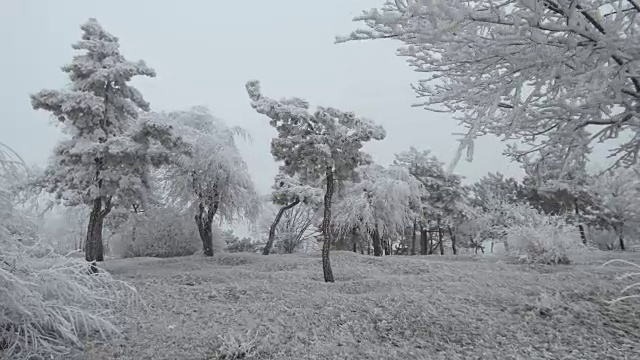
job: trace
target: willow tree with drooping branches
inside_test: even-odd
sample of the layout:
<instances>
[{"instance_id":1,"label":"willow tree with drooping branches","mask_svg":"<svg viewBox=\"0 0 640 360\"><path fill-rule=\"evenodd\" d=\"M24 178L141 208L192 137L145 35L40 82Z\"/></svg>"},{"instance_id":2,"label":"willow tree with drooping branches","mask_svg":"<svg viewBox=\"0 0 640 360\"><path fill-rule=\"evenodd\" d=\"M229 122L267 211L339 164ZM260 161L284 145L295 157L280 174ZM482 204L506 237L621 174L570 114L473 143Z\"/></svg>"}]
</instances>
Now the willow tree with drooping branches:
<instances>
[{"instance_id":1,"label":"willow tree with drooping branches","mask_svg":"<svg viewBox=\"0 0 640 360\"><path fill-rule=\"evenodd\" d=\"M372 238L374 256L383 256L383 250L390 255L392 248L391 239L401 237L406 228L412 225L417 215L420 211L421 198L424 194L424 186L404 167L393 165L387 168L377 164L358 167L358 181L349 183L346 187L344 196L338 201L334 219L335 226L342 233L354 232ZM383 243L385 237L388 241Z\"/></svg>"}]
</instances>

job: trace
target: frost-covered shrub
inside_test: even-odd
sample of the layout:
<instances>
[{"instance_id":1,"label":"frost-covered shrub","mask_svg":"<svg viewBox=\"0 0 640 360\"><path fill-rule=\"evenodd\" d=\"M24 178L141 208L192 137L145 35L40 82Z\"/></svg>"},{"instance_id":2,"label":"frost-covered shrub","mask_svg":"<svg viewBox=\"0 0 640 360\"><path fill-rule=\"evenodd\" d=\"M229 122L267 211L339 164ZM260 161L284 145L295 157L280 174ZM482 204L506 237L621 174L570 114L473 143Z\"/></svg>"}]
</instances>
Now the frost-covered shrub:
<instances>
[{"instance_id":1,"label":"frost-covered shrub","mask_svg":"<svg viewBox=\"0 0 640 360\"><path fill-rule=\"evenodd\" d=\"M528 204L524 203L510 203L502 201L490 201L488 209L474 217L470 222L476 226L469 229L475 229L476 237L480 239L490 239L504 243L507 253L517 257L520 261L528 263L561 264L569 264L571 253L575 250L580 250L584 248L575 227L566 223L563 218L550 216L543 214Z\"/></svg>"},{"instance_id":2,"label":"frost-covered shrub","mask_svg":"<svg viewBox=\"0 0 640 360\"><path fill-rule=\"evenodd\" d=\"M622 296L610 302L612 303L616 303L620 301L635 299L640 299L640 281L638 281L633 283L626 286L621 292ZM603 267L613 263L622 263L633 267L635 271L626 273L618 278L620 280L626 280L630 278L640 278L640 265L636 263L631 262L621 259L614 259L603 264Z\"/></svg>"},{"instance_id":3,"label":"frost-covered shrub","mask_svg":"<svg viewBox=\"0 0 640 360\"><path fill-rule=\"evenodd\" d=\"M0 358L5 359L26 357L30 354L48 355L65 353L72 346L82 346L82 340L87 334L105 339L118 331L109 320L112 309L122 303L117 300L133 300L137 298L135 290L124 282L115 280L106 272L89 275L86 260L60 255L38 241L34 225L25 214L14 206L11 186L24 180L26 166L15 156L9 156L10 150L0 143Z\"/></svg>"},{"instance_id":4,"label":"frost-covered shrub","mask_svg":"<svg viewBox=\"0 0 640 360\"><path fill-rule=\"evenodd\" d=\"M225 360L248 359L253 359L259 357L259 349L265 339L256 330L255 332L247 331L246 333L218 335L221 343L216 353L216 359Z\"/></svg>"},{"instance_id":5,"label":"frost-covered shrub","mask_svg":"<svg viewBox=\"0 0 640 360\"><path fill-rule=\"evenodd\" d=\"M517 256L518 260L527 263L552 264L567 264L571 263L570 256L572 251L583 248L579 235L573 226L567 225L556 219L547 218L540 221L541 222L512 226L506 230L510 254Z\"/></svg>"},{"instance_id":6,"label":"frost-covered shrub","mask_svg":"<svg viewBox=\"0 0 640 360\"><path fill-rule=\"evenodd\" d=\"M127 258L132 257L172 257L192 255L203 248L194 221L188 217L179 214L177 210L169 207L165 208L152 207L142 213L132 214L124 225L118 237L112 243L112 250L114 255Z\"/></svg>"},{"instance_id":7,"label":"frost-covered shrub","mask_svg":"<svg viewBox=\"0 0 640 360\"><path fill-rule=\"evenodd\" d=\"M111 310L119 304L129 304L137 298L135 289L121 281L115 280L107 273L102 271L94 275L89 275L86 261L77 258L61 256L39 244L27 246L10 238L2 238L0 242L0 319L0 358L13 358L19 354L37 353L42 354L63 354L71 347L82 347L82 338L89 336L97 336L105 340L119 331L110 321Z\"/></svg>"},{"instance_id":8,"label":"frost-covered shrub","mask_svg":"<svg viewBox=\"0 0 640 360\"><path fill-rule=\"evenodd\" d=\"M219 230L219 235L221 239L225 244L225 251L232 253L245 252L250 253L261 252L266 242L260 242L248 237L241 238L234 234L232 230L228 230L223 232ZM214 231L214 239L216 235Z\"/></svg>"}]
</instances>

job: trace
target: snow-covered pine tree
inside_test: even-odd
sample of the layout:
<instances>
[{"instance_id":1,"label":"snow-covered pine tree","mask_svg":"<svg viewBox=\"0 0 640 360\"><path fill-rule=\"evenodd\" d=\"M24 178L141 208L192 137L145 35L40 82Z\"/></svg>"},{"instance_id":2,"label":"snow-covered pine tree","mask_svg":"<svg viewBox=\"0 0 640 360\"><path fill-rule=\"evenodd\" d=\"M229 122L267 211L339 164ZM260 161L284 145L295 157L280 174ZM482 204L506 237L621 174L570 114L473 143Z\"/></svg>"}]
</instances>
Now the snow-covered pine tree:
<instances>
[{"instance_id":1,"label":"snow-covered pine tree","mask_svg":"<svg viewBox=\"0 0 640 360\"><path fill-rule=\"evenodd\" d=\"M61 142L54 150L51 161L39 183L41 187L69 205L86 204L91 208L85 249L86 261L102 261L104 256L102 233L104 219L116 205L126 207L142 203L148 180L149 166L159 166L168 162L173 151L180 147L180 141L172 136L168 126L138 119L139 111L149 111L149 105L138 90L127 83L135 76L155 77L155 72L142 61L134 62L126 60L119 50L118 38L106 32L96 20L92 18L80 26L83 32L81 40L73 45L73 49L85 52L74 57L71 63L61 68L68 75L71 82L69 87L62 90L43 90L30 96L33 108L51 112L59 121L71 138Z\"/></svg>"},{"instance_id":2,"label":"snow-covered pine tree","mask_svg":"<svg viewBox=\"0 0 640 360\"><path fill-rule=\"evenodd\" d=\"M489 173L481 178L472 185L470 190L472 197L470 198L471 204L486 210L490 201L497 199L503 202L510 203L516 203L522 200L524 195L523 192L522 185L513 178L507 178L502 174L498 172L496 173Z\"/></svg>"},{"instance_id":3,"label":"snow-covered pine tree","mask_svg":"<svg viewBox=\"0 0 640 360\"><path fill-rule=\"evenodd\" d=\"M593 181L592 176L588 174L586 168L591 150L584 139L589 137L584 130L574 132L566 141L565 145L559 144L548 145L538 151L538 156L527 155L519 158L527 175L523 182L525 195L532 206L547 214L554 215L564 215L567 220L576 224L580 232L583 243L587 244L586 232L584 227L586 214L597 207L589 190L589 184ZM581 150L574 152L574 147Z\"/></svg>"},{"instance_id":4,"label":"snow-covered pine tree","mask_svg":"<svg viewBox=\"0 0 640 360\"><path fill-rule=\"evenodd\" d=\"M445 171L444 166L429 150L420 151L411 146L409 150L397 154L394 164L407 168L410 174L423 184L424 190L420 223L421 227L421 246L423 255L433 251L433 247L426 244L427 231L431 220L435 220L438 230L438 242L441 254L444 254L442 229L443 221L454 215L458 210L457 203L462 201L465 195L460 176Z\"/></svg>"},{"instance_id":5,"label":"snow-covered pine tree","mask_svg":"<svg viewBox=\"0 0 640 360\"><path fill-rule=\"evenodd\" d=\"M253 107L256 111L269 117L271 125L278 131L278 136L271 141L271 152L276 161L284 161L282 169L288 176L298 176L302 183L312 183L325 180L324 207L322 229L324 241L322 251L324 279L327 282L334 282L329 256L331 241L331 221L332 199L336 182L354 177L357 166L371 163L370 157L361 150L364 143L373 140L382 140L386 135L385 130L368 119L357 117L351 112L345 112L329 107L317 107L314 113L309 112L309 103L299 98L293 98L277 101L263 96L260 91L259 81L249 81L246 86Z\"/></svg>"}]
</instances>

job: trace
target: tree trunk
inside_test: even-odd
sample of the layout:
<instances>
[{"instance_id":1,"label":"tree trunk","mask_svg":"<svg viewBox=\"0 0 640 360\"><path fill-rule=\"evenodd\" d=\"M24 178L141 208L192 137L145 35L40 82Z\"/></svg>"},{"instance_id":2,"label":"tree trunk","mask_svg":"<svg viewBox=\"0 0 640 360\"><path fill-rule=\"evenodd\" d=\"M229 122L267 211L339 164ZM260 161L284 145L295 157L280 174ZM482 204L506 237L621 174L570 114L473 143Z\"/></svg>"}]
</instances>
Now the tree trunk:
<instances>
[{"instance_id":1,"label":"tree trunk","mask_svg":"<svg viewBox=\"0 0 640 360\"><path fill-rule=\"evenodd\" d=\"M624 227L622 226L614 226L614 230L617 235L619 240L619 244L621 251L625 251L624 233L623 231Z\"/></svg>"},{"instance_id":2,"label":"tree trunk","mask_svg":"<svg viewBox=\"0 0 640 360\"><path fill-rule=\"evenodd\" d=\"M203 244L203 251L205 256L210 257L214 255L213 245L212 230L213 219L219 206L218 194L214 194L213 206L206 209L201 199L198 213L195 218L201 240Z\"/></svg>"},{"instance_id":3,"label":"tree trunk","mask_svg":"<svg viewBox=\"0 0 640 360\"><path fill-rule=\"evenodd\" d=\"M331 210L332 202L331 204L334 188L334 176L332 167L326 167L326 190L324 198L324 216L322 224L322 231L324 240L323 244L322 253L323 273L325 282L335 282L331 267L329 253L330 255L331 237Z\"/></svg>"},{"instance_id":4,"label":"tree trunk","mask_svg":"<svg viewBox=\"0 0 640 360\"><path fill-rule=\"evenodd\" d=\"M387 256L391 255L391 244L389 239L385 239L383 236L382 241L382 242L384 249L384 255Z\"/></svg>"},{"instance_id":5,"label":"tree trunk","mask_svg":"<svg viewBox=\"0 0 640 360\"><path fill-rule=\"evenodd\" d=\"M89 262L104 261L104 248L102 234L103 236L103 225L104 219L111 209L110 201L108 200L104 202L104 209L103 206L103 202L102 198L98 198L93 201L93 205L88 225L86 238L85 251L85 259Z\"/></svg>"},{"instance_id":6,"label":"tree trunk","mask_svg":"<svg viewBox=\"0 0 640 360\"><path fill-rule=\"evenodd\" d=\"M352 230L352 234L353 252L356 253L357 253L357 229L355 226Z\"/></svg>"},{"instance_id":7,"label":"tree trunk","mask_svg":"<svg viewBox=\"0 0 640 360\"><path fill-rule=\"evenodd\" d=\"M377 228L373 231L372 235L373 245L374 256L382 256L383 252L382 246L381 239L378 229Z\"/></svg>"},{"instance_id":8,"label":"tree trunk","mask_svg":"<svg viewBox=\"0 0 640 360\"><path fill-rule=\"evenodd\" d=\"M454 234L451 226L448 226L448 231L451 238L452 244L452 251L454 255L457 255L458 253L456 243L456 238Z\"/></svg>"},{"instance_id":9,"label":"tree trunk","mask_svg":"<svg viewBox=\"0 0 640 360\"><path fill-rule=\"evenodd\" d=\"M417 225L416 220L414 220L412 236L411 255L416 255L416 231Z\"/></svg>"},{"instance_id":10,"label":"tree trunk","mask_svg":"<svg viewBox=\"0 0 640 360\"><path fill-rule=\"evenodd\" d=\"M285 211L291 209L297 205L301 201L297 198L295 201L280 208L270 228L268 240L263 250L263 255L269 255L270 251L272 248L275 239L275 235L277 227Z\"/></svg>"},{"instance_id":11,"label":"tree trunk","mask_svg":"<svg viewBox=\"0 0 640 360\"><path fill-rule=\"evenodd\" d=\"M444 255L444 241L443 232L441 226L441 222L439 218L437 223L438 229L438 238L440 250L440 255Z\"/></svg>"},{"instance_id":12,"label":"tree trunk","mask_svg":"<svg viewBox=\"0 0 640 360\"><path fill-rule=\"evenodd\" d=\"M203 251L205 256L210 257L214 255L213 245L212 230L212 221L209 221L208 216L209 212L206 213L207 216L199 222L198 227L199 232L203 246Z\"/></svg>"},{"instance_id":13,"label":"tree trunk","mask_svg":"<svg viewBox=\"0 0 640 360\"><path fill-rule=\"evenodd\" d=\"M577 198L575 199L574 200L574 206L576 217L577 222L578 220L578 228L582 241L584 245L587 245L587 240L585 231L584 227L580 221L579 216L580 215L579 210L578 202Z\"/></svg>"},{"instance_id":14,"label":"tree trunk","mask_svg":"<svg viewBox=\"0 0 640 360\"><path fill-rule=\"evenodd\" d=\"M428 233L428 249L427 254L429 255L433 254L434 245L433 244L433 234L429 228Z\"/></svg>"},{"instance_id":15,"label":"tree trunk","mask_svg":"<svg viewBox=\"0 0 640 360\"><path fill-rule=\"evenodd\" d=\"M421 240L421 254L423 255L427 255L428 251L428 249L427 230L422 227L421 228L420 232Z\"/></svg>"},{"instance_id":16,"label":"tree trunk","mask_svg":"<svg viewBox=\"0 0 640 360\"><path fill-rule=\"evenodd\" d=\"M494 249L494 241L491 241L491 243L490 252L493 253Z\"/></svg>"}]
</instances>

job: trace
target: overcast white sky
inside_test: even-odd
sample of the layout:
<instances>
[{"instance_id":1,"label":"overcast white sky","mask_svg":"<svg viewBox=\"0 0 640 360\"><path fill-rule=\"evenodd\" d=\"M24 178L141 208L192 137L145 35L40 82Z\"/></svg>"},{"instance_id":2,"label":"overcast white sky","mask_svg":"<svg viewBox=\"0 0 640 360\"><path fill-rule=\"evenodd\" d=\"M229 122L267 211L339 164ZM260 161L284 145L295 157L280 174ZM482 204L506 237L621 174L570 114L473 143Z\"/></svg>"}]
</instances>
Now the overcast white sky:
<instances>
[{"instance_id":1,"label":"overcast white sky","mask_svg":"<svg viewBox=\"0 0 640 360\"><path fill-rule=\"evenodd\" d=\"M295 96L307 99L312 103L354 111L383 125L388 131L388 138L366 147L381 164L388 164L396 153L413 146L422 149L430 149L443 161L450 162L457 145L453 132L460 131L450 115L433 113L410 106L416 99L409 85L419 78L394 51L399 43L388 41L362 42L334 45L334 36L346 34L361 25L350 20L363 9L380 6L384 0L332 0L314 1L282 0L268 1L140 1L111 0L104 2L73 0L58 1L4 0L0 3L0 42L2 49L0 62L0 140L19 152L29 162L44 165L52 148L62 135L45 112L31 110L29 94L44 88L60 88L68 82L60 67L70 61L74 53L70 45L80 38L79 24L94 16L110 32L120 38L122 53L130 60L143 59L159 73L156 78L139 80L135 82L155 110L175 110L203 104L231 125L239 125L249 130L254 138L253 143L242 145L242 150L259 191L268 192L277 167L269 152L269 142L275 131L270 128L267 118L253 112L243 85L250 79L260 79L265 94L270 97ZM489 171L499 171L507 175L519 175L521 170L501 155L504 145L495 139L487 138L477 143L474 163L462 162L455 171L474 181Z\"/></svg>"}]
</instances>

